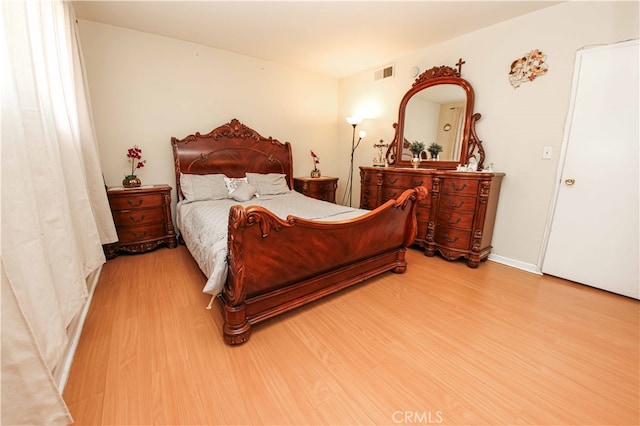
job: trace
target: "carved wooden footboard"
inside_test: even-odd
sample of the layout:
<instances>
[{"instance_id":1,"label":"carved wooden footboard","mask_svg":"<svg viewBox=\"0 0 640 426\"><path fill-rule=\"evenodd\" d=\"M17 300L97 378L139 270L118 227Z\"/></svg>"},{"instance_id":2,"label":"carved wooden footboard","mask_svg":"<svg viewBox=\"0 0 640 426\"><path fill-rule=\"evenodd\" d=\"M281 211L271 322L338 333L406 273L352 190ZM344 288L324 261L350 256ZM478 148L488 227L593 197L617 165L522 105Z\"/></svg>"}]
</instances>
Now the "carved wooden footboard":
<instances>
[{"instance_id":1,"label":"carved wooden footboard","mask_svg":"<svg viewBox=\"0 0 640 426\"><path fill-rule=\"evenodd\" d=\"M264 208L234 206L230 212L228 240L229 248L229 277L220 298L224 313L223 336L228 344L240 344L248 339L253 325L387 271L402 273L406 270L405 250L414 240L417 228L415 212L417 202L426 197L426 188L419 187L404 192L398 200L392 200L375 210L357 219L340 222L317 222L289 216L285 222Z\"/></svg>"}]
</instances>

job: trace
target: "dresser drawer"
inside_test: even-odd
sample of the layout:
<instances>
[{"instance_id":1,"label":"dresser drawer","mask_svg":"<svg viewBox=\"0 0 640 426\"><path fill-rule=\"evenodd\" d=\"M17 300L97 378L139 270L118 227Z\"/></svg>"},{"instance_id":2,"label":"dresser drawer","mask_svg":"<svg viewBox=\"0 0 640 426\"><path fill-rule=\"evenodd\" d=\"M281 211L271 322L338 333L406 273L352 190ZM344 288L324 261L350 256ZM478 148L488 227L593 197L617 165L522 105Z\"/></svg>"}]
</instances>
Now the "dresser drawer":
<instances>
[{"instance_id":1,"label":"dresser drawer","mask_svg":"<svg viewBox=\"0 0 640 426\"><path fill-rule=\"evenodd\" d=\"M377 185L378 175L378 173L369 171L362 171L361 174L361 185Z\"/></svg>"},{"instance_id":2,"label":"dresser drawer","mask_svg":"<svg viewBox=\"0 0 640 426\"><path fill-rule=\"evenodd\" d=\"M453 226L457 228L466 229L472 229L474 214L460 211L448 210L440 210L438 212L436 222L443 225L449 226Z\"/></svg>"},{"instance_id":3,"label":"dresser drawer","mask_svg":"<svg viewBox=\"0 0 640 426\"><path fill-rule=\"evenodd\" d=\"M448 194L476 195L478 192L478 187L479 183L478 180L470 179L444 179L442 184L441 193Z\"/></svg>"},{"instance_id":4,"label":"dresser drawer","mask_svg":"<svg viewBox=\"0 0 640 426\"><path fill-rule=\"evenodd\" d=\"M471 230L467 231L440 225L436 228L435 239L436 244L442 245L452 249L468 250L470 246L471 236Z\"/></svg>"},{"instance_id":5,"label":"dresser drawer","mask_svg":"<svg viewBox=\"0 0 640 426\"><path fill-rule=\"evenodd\" d=\"M130 226L143 225L151 223L160 222L164 221L164 213L162 209L158 208L152 209L139 209L126 211L113 211L113 218L116 226Z\"/></svg>"},{"instance_id":6,"label":"dresser drawer","mask_svg":"<svg viewBox=\"0 0 640 426\"><path fill-rule=\"evenodd\" d=\"M383 178L383 185L397 188L410 189L414 188L418 186L424 186L428 188L431 186L430 179L424 176L417 175L413 176L405 174L386 173Z\"/></svg>"},{"instance_id":7,"label":"dresser drawer","mask_svg":"<svg viewBox=\"0 0 640 426\"><path fill-rule=\"evenodd\" d=\"M373 210L378 206L377 201L377 193L378 187L376 186L363 185L361 188L361 193L360 208L363 209Z\"/></svg>"},{"instance_id":8,"label":"dresser drawer","mask_svg":"<svg viewBox=\"0 0 640 426\"><path fill-rule=\"evenodd\" d=\"M416 216L417 220L422 221L429 221L430 217L430 212L432 210L428 207L422 206L423 205L418 205L416 211Z\"/></svg>"},{"instance_id":9,"label":"dresser drawer","mask_svg":"<svg viewBox=\"0 0 640 426\"><path fill-rule=\"evenodd\" d=\"M406 189L400 188L396 189L390 188L384 188L382 192L382 203L384 203L392 199L398 199L399 197Z\"/></svg>"},{"instance_id":10,"label":"dresser drawer","mask_svg":"<svg viewBox=\"0 0 640 426\"><path fill-rule=\"evenodd\" d=\"M427 190L427 196L417 204L420 207L424 207L430 209L432 202L432 197L431 188L429 187L425 187Z\"/></svg>"},{"instance_id":11,"label":"dresser drawer","mask_svg":"<svg viewBox=\"0 0 640 426\"><path fill-rule=\"evenodd\" d=\"M417 223L417 229L416 240L426 241L426 238L428 230L428 226L429 222L420 220L418 220Z\"/></svg>"},{"instance_id":12,"label":"dresser drawer","mask_svg":"<svg viewBox=\"0 0 640 426\"><path fill-rule=\"evenodd\" d=\"M142 194L140 195L114 196L109 198L109 201L112 211L122 210L126 210L143 208L156 207L162 206L162 198L161 194Z\"/></svg>"},{"instance_id":13,"label":"dresser drawer","mask_svg":"<svg viewBox=\"0 0 640 426\"><path fill-rule=\"evenodd\" d=\"M124 227L118 227L117 230L120 245L121 244L144 241L164 237L166 234L164 223L158 223L142 226Z\"/></svg>"},{"instance_id":14,"label":"dresser drawer","mask_svg":"<svg viewBox=\"0 0 640 426\"><path fill-rule=\"evenodd\" d=\"M440 198L439 209L443 209L450 210L466 212L475 212L477 198L468 196L462 196L447 194L442 194Z\"/></svg>"}]
</instances>

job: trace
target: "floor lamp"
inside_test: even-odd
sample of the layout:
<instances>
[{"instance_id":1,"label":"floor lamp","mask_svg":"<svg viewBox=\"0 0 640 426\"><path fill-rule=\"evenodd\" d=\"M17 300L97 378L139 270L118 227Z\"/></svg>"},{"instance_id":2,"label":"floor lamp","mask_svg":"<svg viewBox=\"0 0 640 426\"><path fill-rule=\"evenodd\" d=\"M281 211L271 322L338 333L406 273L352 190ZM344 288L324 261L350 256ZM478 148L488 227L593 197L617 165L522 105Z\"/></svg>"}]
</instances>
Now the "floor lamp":
<instances>
[{"instance_id":1,"label":"floor lamp","mask_svg":"<svg viewBox=\"0 0 640 426\"><path fill-rule=\"evenodd\" d=\"M343 197L342 204L345 204L346 192L348 187L348 204L351 208L352 204L352 197L353 177L354 157L354 153L360 142L366 135L366 131L360 131L358 135L359 137L356 143L355 138L355 133L357 125L363 120L358 117L347 117L346 119L348 123L352 125L353 129L352 136L351 152L350 163L350 168L347 186L345 189L345 194Z\"/></svg>"}]
</instances>

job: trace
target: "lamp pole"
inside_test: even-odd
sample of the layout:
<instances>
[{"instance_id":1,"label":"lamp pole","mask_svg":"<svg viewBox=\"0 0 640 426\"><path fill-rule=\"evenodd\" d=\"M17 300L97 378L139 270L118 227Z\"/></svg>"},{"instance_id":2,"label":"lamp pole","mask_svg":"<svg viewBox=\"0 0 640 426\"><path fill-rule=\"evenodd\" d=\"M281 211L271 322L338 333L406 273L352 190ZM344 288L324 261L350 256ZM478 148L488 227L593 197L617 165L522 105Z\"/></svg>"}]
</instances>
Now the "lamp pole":
<instances>
[{"instance_id":1,"label":"lamp pole","mask_svg":"<svg viewBox=\"0 0 640 426\"><path fill-rule=\"evenodd\" d=\"M359 132L359 138L356 144L355 136L356 128L362 119L358 117L347 117L347 122L353 126L352 135L351 154L350 161L350 168L348 180L348 205L352 208L352 198L353 176L354 154L361 140L366 136L366 132L362 131ZM346 196L346 187L342 202L344 203Z\"/></svg>"},{"instance_id":2,"label":"lamp pole","mask_svg":"<svg viewBox=\"0 0 640 426\"><path fill-rule=\"evenodd\" d=\"M350 162L349 185L349 196L348 198L349 206L352 207L352 190L353 176L354 154L356 146L355 145L355 132L357 124L358 123L352 123L353 130L352 132L352 136L351 155Z\"/></svg>"}]
</instances>

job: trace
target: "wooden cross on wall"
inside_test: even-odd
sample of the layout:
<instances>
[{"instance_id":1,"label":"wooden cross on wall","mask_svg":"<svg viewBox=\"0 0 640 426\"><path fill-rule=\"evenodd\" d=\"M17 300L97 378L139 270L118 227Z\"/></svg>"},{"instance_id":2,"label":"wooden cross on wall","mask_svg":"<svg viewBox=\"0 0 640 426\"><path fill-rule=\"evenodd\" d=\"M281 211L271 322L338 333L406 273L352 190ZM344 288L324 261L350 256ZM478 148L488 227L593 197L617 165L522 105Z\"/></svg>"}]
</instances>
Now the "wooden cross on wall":
<instances>
[{"instance_id":1,"label":"wooden cross on wall","mask_svg":"<svg viewBox=\"0 0 640 426\"><path fill-rule=\"evenodd\" d=\"M463 58L459 58L459 60L456 64L457 68L458 68L458 72L459 74L461 73L461 69L462 65L466 63L466 62L461 59Z\"/></svg>"}]
</instances>

